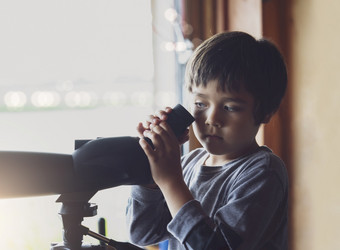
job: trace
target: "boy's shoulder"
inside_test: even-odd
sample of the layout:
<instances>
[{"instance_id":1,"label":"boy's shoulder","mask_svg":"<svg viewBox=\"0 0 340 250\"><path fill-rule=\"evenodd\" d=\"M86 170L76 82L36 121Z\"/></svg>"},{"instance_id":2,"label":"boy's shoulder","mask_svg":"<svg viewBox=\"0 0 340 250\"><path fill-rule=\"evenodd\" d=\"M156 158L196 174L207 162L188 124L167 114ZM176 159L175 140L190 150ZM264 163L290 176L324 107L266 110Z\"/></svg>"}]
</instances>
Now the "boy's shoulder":
<instances>
[{"instance_id":1,"label":"boy's shoulder","mask_svg":"<svg viewBox=\"0 0 340 250\"><path fill-rule=\"evenodd\" d=\"M279 157L275 154L273 152L271 149L265 146L261 146L257 152L251 157L255 161L259 161L263 163L259 165L261 165L268 170L275 170L273 171L285 169L285 165L281 158Z\"/></svg>"},{"instance_id":2,"label":"boy's shoulder","mask_svg":"<svg viewBox=\"0 0 340 250\"><path fill-rule=\"evenodd\" d=\"M253 176L259 174L266 176L275 176L281 181L284 186L288 183L288 175L286 167L284 163L280 157L273 153L271 149L265 146L261 146L258 151L250 155L245 157L238 162L239 174L244 175Z\"/></svg>"}]
</instances>

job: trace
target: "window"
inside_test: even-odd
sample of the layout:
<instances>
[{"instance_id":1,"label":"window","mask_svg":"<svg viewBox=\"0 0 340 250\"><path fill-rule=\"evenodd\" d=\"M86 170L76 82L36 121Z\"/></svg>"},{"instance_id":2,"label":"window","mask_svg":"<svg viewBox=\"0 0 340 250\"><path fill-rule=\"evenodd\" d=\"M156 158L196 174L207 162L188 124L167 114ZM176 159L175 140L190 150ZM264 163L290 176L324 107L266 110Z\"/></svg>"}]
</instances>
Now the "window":
<instances>
[{"instance_id":1,"label":"window","mask_svg":"<svg viewBox=\"0 0 340 250\"><path fill-rule=\"evenodd\" d=\"M178 51L174 46L176 39L173 23L166 19L166 14L171 20L172 1L128 0L121 1L103 0L92 1L88 0L16 0L1 3L0 12L0 29L1 33L0 48L0 132L0 151L27 151L72 154L75 139L92 139L98 137L111 137L125 135L136 136L135 128L138 121L143 121L145 116L157 108L179 103L176 73ZM54 203L58 196L54 196L11 199L0 199L0 231L2 247L6 249L45 249L53 242L62 242L62 223L58 213L61 204ZM97 222L100 217L107 219L107 235L115 240L126 241L128 236L124 230L125 220L125 207L130 187L119 187L98 192L91 201L98 205L98 215L84 220L84 225L97 232ZM98 242L88 237L83 237L86 242Z\"/></svg>"}]
</instances>

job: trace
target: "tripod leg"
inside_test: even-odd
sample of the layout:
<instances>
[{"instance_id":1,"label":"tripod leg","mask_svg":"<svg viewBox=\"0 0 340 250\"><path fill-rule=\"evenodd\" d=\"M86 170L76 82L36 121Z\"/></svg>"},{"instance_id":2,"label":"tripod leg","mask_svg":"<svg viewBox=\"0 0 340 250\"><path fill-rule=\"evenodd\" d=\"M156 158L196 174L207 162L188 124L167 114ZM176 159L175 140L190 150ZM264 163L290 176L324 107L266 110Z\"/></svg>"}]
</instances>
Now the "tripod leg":
<instances>
[{"instance_id":1,"label":"tripod leg","mask_svg":"<svg viewBox=\"0 0 340 250\"><path fill-rule=\"evenodd\" d=\"M100 235L106 236L106 222L104 218L100 218L98 222L98 230L99 234L102 234ZM100 245L103 246L105 246L105 242L101 241L100 240Z\"/></svg>"},{"instance_id":2,"label":"tripod leg","mask_svg":"<svg viewBox=\"0 0 340 250\"><path fill-rule=\"evenodd\" d=\"M90 230L86 227L81 225L81 229L82 229L84 235L88 235L96 239L104 242L115 249L116 250L142 250L142 248L140 248L132 244L124 242L121 242L115 241L104 236L96 233Z\"/></svg>"}]
</instances>

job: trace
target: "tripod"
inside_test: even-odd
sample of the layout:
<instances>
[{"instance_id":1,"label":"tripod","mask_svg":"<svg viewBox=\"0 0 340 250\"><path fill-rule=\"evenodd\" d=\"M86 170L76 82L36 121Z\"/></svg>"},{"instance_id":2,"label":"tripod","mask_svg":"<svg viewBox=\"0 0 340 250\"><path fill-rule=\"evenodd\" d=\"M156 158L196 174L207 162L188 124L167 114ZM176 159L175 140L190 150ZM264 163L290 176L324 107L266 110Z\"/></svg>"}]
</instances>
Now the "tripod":
<instances>
[{"instance_id":1,"label":"tripod","mask_svg":"<svg viewBox=\"0 0 340 250\"><path fill-rule=\"evenodd\" d=\"M87 192L83 193L62 194L57 200L57 202L61 202L62 206L60 212L62 218L63 226L63 242L55 244L53 242L51 245L51 250L81 250L85 249L92 250L103 250L107 249L120 250L133 250L142 249L131 244L123 242L119 242L109 239L102 235L96 233L81 225L84 217L91 217L97 215L97 210L98 206L94 204L88 202L96 192ZM84 244L82 241L84 235L88 235L105 243L111 247L107 247L104 245L100 245Z\"/></svg>"}]
</instances>

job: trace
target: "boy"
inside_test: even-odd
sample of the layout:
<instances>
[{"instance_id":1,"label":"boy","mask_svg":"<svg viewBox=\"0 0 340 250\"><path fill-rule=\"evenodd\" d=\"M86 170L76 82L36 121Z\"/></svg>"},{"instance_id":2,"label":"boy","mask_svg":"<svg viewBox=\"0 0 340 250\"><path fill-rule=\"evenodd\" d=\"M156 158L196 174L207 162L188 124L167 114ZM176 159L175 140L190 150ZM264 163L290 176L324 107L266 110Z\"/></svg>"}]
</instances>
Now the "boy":
<instances>
[{"instance_id":1,"label":"boy","mask_svg":"<svg viewBox=\"0 0 340 250\"><path fill-rule=\"evenodd\" d=\"M133 187L127 210L127 218L132 242L142 246L169 239L169 250L181 249L210 250L227 249L287 249L287 240L288 178L284 163L266 147L258 145L255 138L261 123L267 123L278 108L285 92L287 80L286 68L281 55L274 45L266 40L256 40L251 36L242 32L229 32L215 35L200 45L195 51L187 66L186 79L191 100L191 111L196 120L193 125L195 135L203 147L195 150L180 158L179 143L166 122L167 114L172 109L168 109L150 117L145 125L139 124L137 129L140 134L151 139L155 148L153 149L141 138L140 143L149 160L153 178L157 186L142 187L138 186Z\"/></svg>"}]
</instances>

